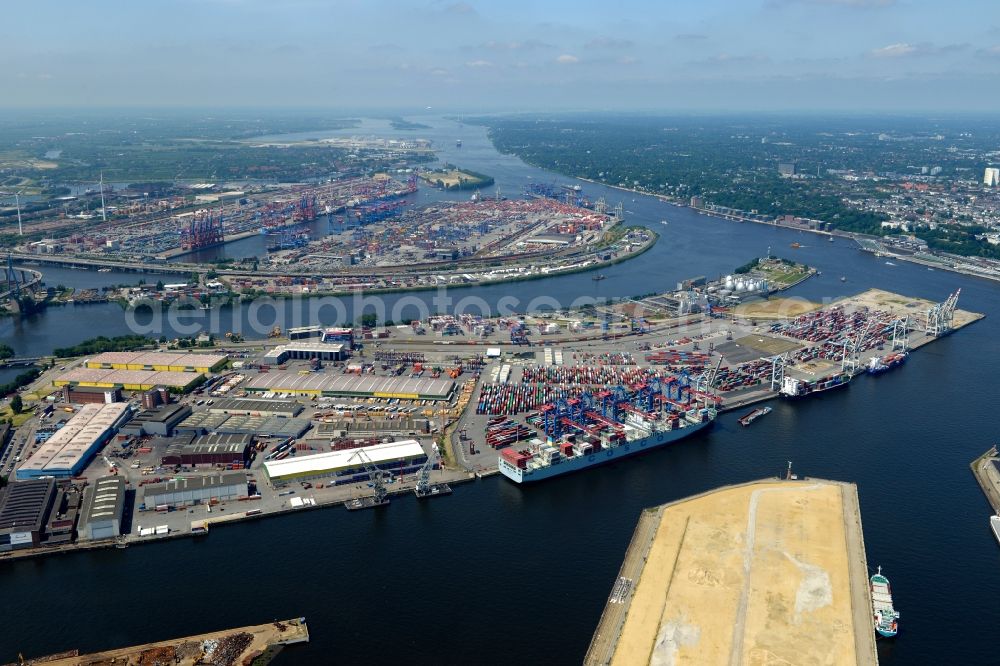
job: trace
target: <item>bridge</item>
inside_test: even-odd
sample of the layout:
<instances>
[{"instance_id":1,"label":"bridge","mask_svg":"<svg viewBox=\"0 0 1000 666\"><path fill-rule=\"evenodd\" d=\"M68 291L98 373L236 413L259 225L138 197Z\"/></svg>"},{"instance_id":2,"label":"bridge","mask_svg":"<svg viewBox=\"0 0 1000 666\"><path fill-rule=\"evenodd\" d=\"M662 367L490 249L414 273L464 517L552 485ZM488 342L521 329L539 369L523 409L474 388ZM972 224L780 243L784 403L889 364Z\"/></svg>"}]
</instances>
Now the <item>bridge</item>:
<instances>
[{"instance_id":1,"label":"bridge","mask_svg":"<svg viewBox=\"0 0 1000 666\"><path fill-rule=\"evenodd\" d=\"M21 268L14 269L12 255L8 253L6 265L4 269L4 279L3 284L0 288L0 301L10 298L16 299L20 297L22 290L29 289L41 282L42 276L42 272Z\"/></svg>"}]
</instances>

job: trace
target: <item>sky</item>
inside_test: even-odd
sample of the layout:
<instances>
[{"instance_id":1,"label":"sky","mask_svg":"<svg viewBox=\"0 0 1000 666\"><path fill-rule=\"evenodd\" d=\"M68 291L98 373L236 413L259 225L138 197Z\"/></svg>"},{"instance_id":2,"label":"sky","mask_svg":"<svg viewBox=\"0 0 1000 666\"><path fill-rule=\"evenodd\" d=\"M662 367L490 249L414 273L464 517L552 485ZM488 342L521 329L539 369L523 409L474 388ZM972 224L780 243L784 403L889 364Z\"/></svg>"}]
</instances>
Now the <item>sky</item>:
<instances>
[{"instance_id":1,"label":"sky","mask_svg":"<svg viewBox=\"0 0 1000 666\"><path fill-rule=\"evenodd\" d=\"M330 0L39 0L7 4L0 28L0 109L101 107L399 109L479 112L488 111L632 110L721 111L759 110L990 111L1000 108L1000 4L995 0L692 0L688 1L588 0Z\"/></svg>"}]
</instances>

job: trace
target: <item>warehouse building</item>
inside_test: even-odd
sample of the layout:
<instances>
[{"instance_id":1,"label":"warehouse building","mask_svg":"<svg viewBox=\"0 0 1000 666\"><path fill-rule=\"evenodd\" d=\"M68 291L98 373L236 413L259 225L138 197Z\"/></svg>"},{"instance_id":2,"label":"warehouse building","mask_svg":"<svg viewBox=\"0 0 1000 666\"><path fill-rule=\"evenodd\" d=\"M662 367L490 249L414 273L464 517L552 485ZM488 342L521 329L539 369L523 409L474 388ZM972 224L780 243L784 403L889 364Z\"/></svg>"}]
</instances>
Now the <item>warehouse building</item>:
<instances>
[{"instance_id":1,"label":"warehouse building","mask_svg":"<svg viewBox=\"0 0 1000 666\"><path fill-rule=\"evenodd\" d=\"M195 413L191 413L175 427L175 432L180 434L203 435L214 432L230 418L227 414L219 414L202 411Z\"/></svg>"},{"instance_id":2,"label":"warehouse building","mask_svg":"<svg viewBox=\"0 0 1000 666\"><path fill-rule=\"evenodd\" d=\"M328 441L339 438L352 437L410 436L430 434L430 421L425 418L398 418L396 419L379 419L367 420L341 419L331 422L318 423L308 435L307 440L324 440Z\"/></svg>"},{"instance_id":3,"label":"warehouse building","mask_svg":"<svg viewBox=\"0 0 1000 666\"><path fill-rule=\"evenodd\" d=\"M226 433L238 433L257 434L261 436L300 438L311 426L310 420L298 418L267 417L234 415L227 418L224 424L217 428L215 432Z\"/></svg>"},{"instance_id":4,"label":"warehouse building","mask_svg":"<svg viewBox=\"0 0 1000 666\"><path fill-rule=\"evenodd\" d=\"M224 367L228 359L226 355L177 352L104 352L88 360L85 364L87 368L100 369L202 373L214 372Z\"/></svg>"},{"instance_id":5,"label":"warehouse building","mask_svg":"<svg viewBox=\"0 0 1000 666\"><path fill-rule=\"evenodd\" d=\"M57 388L69 385L75 387L120 388L129 391L145 391L158 386L163 386L176 392L188 392L205 381L205 375L197 372L109 369L80 367L69 370L58 377L52 382Z\"/></svg>"},{"instance_id":6,"label":"warehouse building","mask_svg":"<svg viewBox=\"0 0 1000 666\"><path fill-rule=\"evenodd\" d=\"M107 404L123 401L121 388L105 388L74 386L67 385L63 387L63 398L66 403L73 404L89 404L94 403Z\"/></svg>"},{"instance_id":7,"label":"warehouse building","mask_svg":"<svg viewBox=\"0 0 1000 666\"><path fill-rule=\"evenodd\" d=\"M328 344L332 343L337 344L337 343L345 345L348 350L353 349L354 339L354 332L352 328L340 327L326 328L322 334L321 341Z\"/></svg>"},{"instance_id":8,"label":"warehouse building","mask_svg":"<svg viewBox=\"0 0 1000 666\"><path fill-rule=\"evenodd\" d=\"M0 552L4 552L33 547L40 545L56 493L55 479L37 479L12 483L0 489Z\"/></svg>"},{"instance_id":9,"label":"warehouse building","mask_svg":"<svg viewBox=\"0 0 1000 666\"><path fill-rule=\"evenodd\" d=\"M222 501L236 499L247 495L248 490L246 476L242 471L172 479L164 483L146 485L144 489L143 502L147 510L163 506L176 507L207 503L214 499Z\"/></svg>"},{"instance_id":10,"label":"warehouse building","mask_svg":"<svg viewBox=\"0 0 1000 666\"><path fill-rule=\"evenodd\" d=\"M440 378L423 378L391 377L368 375L283 372L274 371L253 376L242 387L249 393L264 394L268 393L351 398L374 398L420 400L449 400L455 389L455 380Z\"/></svg>"},{"instance_id":11,"label":"warehouse building","mask_svg":"<svg viewBox=\"0 0 1000 666\"><path fill-rule=\"evenodd\" d=\"M417 440L405 440L360 448L291 457L280 460L266 461L263 466L264 474L276 488L287 483L313 479L333 478L336 485L365 482L370 478L366 468L366 462L395 474L406 474L416 472L427 460L427 456Z\"/></svg>"},{"instance_id":12,"label":"warehouse building","mask_svg":"<svg viewBox=\"0 0 1000 666\"><path fill-rule=\"evenodd\" d=\"M60 478L78 476L97 452L118 430L131 415L131 406L127 403L86 404L68 421L45 441L16 472L16 478L22 480L49 476Z\"/></svg>"},{"instance_id":13,"label":"warehouse building","mask_svg":"<svg viewBox=\"0 0 1000 666\"><path fill-rule=\"evenodd\" d=\"M172 466L177 465L200 466L224 465L242 468L249 465L254 438L252 434L215 434L200 437L193 441L179 441L169 446L161 459L163 465Z\"/></svg>"},{"instance_id":14,"label":"warehouse building","mask_svg":"<svg viewBox=\"0 0 1000 666\"><path fill-rule=\"evenodd\" d=\"M208 411L217 414L256 416L262 416L266 417L275 416L290 418L298 416L303 410L303 406L295 400L273 400L254 398L226 398L217 400L213 406L209 407Z\"/></svg>"},{"instance_id":15,"label":"warehouse building","mask_svg":"<svg viewBox=\"0 0 1000 666\"><path fill-rule=\"evenodd\" d=\"M125 480L118 476L108 476L97 479L93 487L88 508L85 515L85 522L82 532L83 538L92 540L114 538L120 535L125 501Z\"/></svg>"},{"instance_id":16,"label":"warehouse building","mask_svg":"<svg viewBox=\"0 0 1000 666\"><path fill-rule=\"evenodd\" d=\"M288 339L293 341L306 339L316 337L318 338L322 336L323 330L321 326L315 325L317 326L293 327L287 328L287 335Z\"/></svg>"},{"instance_id":17,"label":"warehouse building","mask_svg":"<svg viewBox=\"0 0 1000 666\"><path fill-rule=\"evenodd\" d=\"M178 425L192 413L191 407L183 404L172 404L162 406L152 410L145 410L136 415L126 426L122 428L122 433L126 435L138 436L151 435L168 436L173 433Z\"/></svg>"},{"instance_id":18,"label":"warehouse building","mask_svg":"<svg viewBox=\"0 0 1000 666\"><path fill-rule=\"evenodd\" d=\"M345 360L349 355L343 344L332 344L300 342L280 345L268 351L262 359L263 363L268 364L279 365L291 359L308 360L316 358L322 361L338 361Z\"/></svg>"}]
</instances>

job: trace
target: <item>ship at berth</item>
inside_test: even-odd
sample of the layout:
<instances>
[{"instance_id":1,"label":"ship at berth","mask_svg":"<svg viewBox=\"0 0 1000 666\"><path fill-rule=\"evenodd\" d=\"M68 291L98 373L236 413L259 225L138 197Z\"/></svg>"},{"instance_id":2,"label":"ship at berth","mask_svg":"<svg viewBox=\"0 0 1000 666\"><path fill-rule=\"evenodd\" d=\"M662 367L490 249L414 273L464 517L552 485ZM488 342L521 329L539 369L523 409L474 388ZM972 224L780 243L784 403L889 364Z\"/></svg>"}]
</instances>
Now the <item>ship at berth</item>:
<instances>
[{"instance_id":1,"label":"ship at berth","mask_svg":"<svg viewBox=\"0 0 1000 666\"><path fill-rule=\"evenodd\" d=\"M526 448L504 448L499 455L499 469L502 474L516 483L531 483L592 467L665 446L690 436L709 427L717 416L715 396L694 391L686 386L666 384L664 388L654 383L633 388L630 392L620 388L546 404L541 409L541 417L547 437L532 439Z\"/></svg>"}]
</instances>

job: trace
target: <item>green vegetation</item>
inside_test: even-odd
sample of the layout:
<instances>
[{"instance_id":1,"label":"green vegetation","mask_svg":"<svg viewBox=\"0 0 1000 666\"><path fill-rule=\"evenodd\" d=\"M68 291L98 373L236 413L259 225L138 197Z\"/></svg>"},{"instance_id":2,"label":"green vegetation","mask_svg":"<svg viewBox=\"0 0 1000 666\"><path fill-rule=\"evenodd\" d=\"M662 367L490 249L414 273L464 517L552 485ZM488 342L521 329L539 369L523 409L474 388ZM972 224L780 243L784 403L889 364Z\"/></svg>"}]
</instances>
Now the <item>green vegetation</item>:
<instances>
[{"instance_id":1,"label":"green vegetation","mask_svg":"<svg viewBox=\"0 0 1000 666\"><path fill-rule=\"evenodd\" d=\"M428 125L416 122L408 121L399 117L390 119L390 124L393 129L398 130L412 130L431 129Z\"/></svg>"},{"instance_id":2,"label":"green vegetation","mask_svg":"<svg viewBox=\"0 0 1000 666\"><path fill-rule=\"evenodd\" d=\"M0 343L0 360L5 359L12 358L15 354L14 349L8 345L4 343Z\"/></svg>"},{"instance_id":3,"label":"green vegetation","mask_svg":"<svg viewBox=\"0 0 1000 666\"><path fill-rule=\"evenodd\" d=\"M88 355L111 351L130 351L144 348L156 344L153 339L138 335L127 335L110 338L101 336L84 341L72 347L62 348L56 348L53 353L58 358L64 358Z\"/></svg>"},{"instance_id":4,"label":"green vegetation","mask_svg":"<svg viewBox=\"0 0 1000 666\"><path fill-rule=\"evenodd\" d=\"M22 387L30 384L41 375L41 370L37 368L33 368L25 372L18 374L12 381L5 384L0 384L0 396L12 393Z\"/></svg>"},{"instance_id":5,"label":"green vegetation","mask_svg":"<svg viewBox=\"0 0 1000 666\"><path fill-rule=\"evenodd\" d=\"M860 117L790 119L786 117L617 117L571 116L564 118L485 118L472 121L488 126L491 139L499 151L516 155L532 165L612 185L660 195L685 203L697 195L708 205L727 207L771 217L789 215L820 220L842 230L882 236L881 223L889 219L885 213L859 210L848 201L858 198L884 199L888 196L878 178L845 180L838 174L849 172L887 177L897 182L920 173L920 165L939 165L947 178L978 172L983 167L975 155L996 145L1000 135L995 128L985 127L974 136L938 121ZM920 228L914 233L935 249L965 255L1000 258L1000 247L989 245L975 225L961 226L941 219L937 229ZM796 178L782 177L777 168L780 163L795 163ZM948 141L958 145L960 149L949 149Z\"/></svg>"},{"instance_id":6,"label":"green vegetation","mask_svg":"<svg viewBox=\"0 0 1000 666\"><path fill-rule=\"evenodd\" d=\"M18 393L10 400L10 408L14 414L21 414L23 407L23 401L22 397Z\"/></svg>"}]
</instances>

